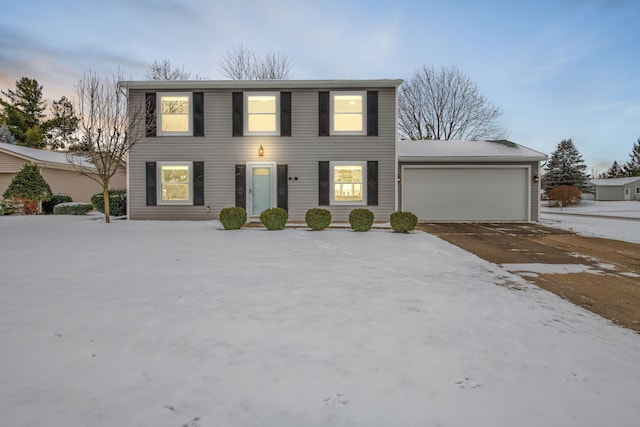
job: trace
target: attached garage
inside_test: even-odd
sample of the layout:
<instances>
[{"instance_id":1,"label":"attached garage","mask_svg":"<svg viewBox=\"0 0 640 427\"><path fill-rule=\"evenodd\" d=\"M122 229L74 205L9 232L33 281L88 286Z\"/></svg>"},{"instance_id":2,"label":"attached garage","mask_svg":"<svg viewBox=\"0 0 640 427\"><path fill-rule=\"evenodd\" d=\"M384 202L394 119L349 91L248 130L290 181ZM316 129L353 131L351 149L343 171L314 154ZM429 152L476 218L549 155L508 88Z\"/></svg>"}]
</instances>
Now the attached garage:
<instances>
[{"instance_id":1,"label":"attached garage","mask_svg":"<svg viewBox=\"0 0 640 427\"><path fill-rule=\"evenodd\" d=\"M446 222L510 222L537 221L539 217L539 162L547 157L543 154L507 141L401 141L398 148L400 183L399 193L401 210L415 213L421 221Z\"/></svg>"}]
</instances>

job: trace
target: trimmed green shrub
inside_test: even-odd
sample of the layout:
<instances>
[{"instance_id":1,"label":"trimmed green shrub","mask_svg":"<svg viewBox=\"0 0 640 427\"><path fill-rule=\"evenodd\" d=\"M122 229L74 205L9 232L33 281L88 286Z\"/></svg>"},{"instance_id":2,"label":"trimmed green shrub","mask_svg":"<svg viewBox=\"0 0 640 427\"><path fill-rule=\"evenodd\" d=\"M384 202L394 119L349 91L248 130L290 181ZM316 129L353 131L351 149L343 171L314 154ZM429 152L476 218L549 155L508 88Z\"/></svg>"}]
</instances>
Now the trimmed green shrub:
<instances>
[{"instance_id":1,"label":"trimmed green shrub","mask_svg":"<svg viewBox=\"0 0 640 427\"><path fill-rule=\"evenodd\" d=\"M4 214L4 209L0 204L0 216L3 216Z\"/></svg>"},{"instance_id":2,"label":"trimmed green shrub","mask_svg":"<svg viewBox=\"0 0 640 427\"><path fill-rule=\"evenodd\" d=\"M110 215L116 217L126 215L126 189L113 189L109 191L109 199ZM104 197L102 192L93 195L90 200L94 208L104 214Z\"/></svg>"},{"instance_id":3,"label":"trimmed green shrub","mask_svg":"<svg viewBox=\"0 0 640 427\"><path fill-rule=\"evenodd\" d=\"M66 203L61 203L53 207L53 215L85 215L94 209L93 205L85 203L65 202Z\"/></svg>"},{"instance_id":4,"label":"trimmed green shrub","mask_svg":"<svg viewBox=\"0 0 640 427\"><path fill-rule=\"evenodd\" d=\"M307 226L316 231L323 230L327 228L330 224L332 218L330 210L319 208L313 208L306 211L305 219Z\"/></svg>"},{"instance_id":5,"label":"trimmed green shrub","mask_svg":"<svg viewBox=\"0 0 640 427\"><path fill-rule=\"evenodd\" d=\"M359 208L351 211L349 216L349 220L351 227L354 231L369 231L373 224L375 217L372 211L364 208Z\"/></svg>"},{"instance_id":6,"label":"trimmed green shrub","mask_svg":"<svg viewBox=\"0 0 640 427\"><path fill-rule=\"evenodd\" d=\"M416 227L418 220L417 216L410 212L405 212L399 211L391 214L390 219L390 223L392 228L395 232L406 233L413 231Z\"/></svg>"},{"instance_id":7,"label":"trimmed green shrub","mask_svg":"<svg viewBox=\"0 0 640 427\"><path fill-rule=\"evenodd\" d=\"M50 199L42 203L43 212L47 214L53 213L54 207L60 203L64 203L73 202L72 198L68 194L54 194Z\"/></svg>"},{"instance_id":8,"label":"trimmed green shrub","mask_svg":"<svg viewBox=\"0 0 640 427\"><path fill-rule=\"evenodd\" d=\"M260 214L260 219L263 225L269 230L281 230L285 228L286 223L288 219L288 214L286 210L282 208L273 208L265 210Z\"/></svg>"},{"instance_id":9,"label":"trimmed green shrub","mask_svg":"<svg viewBox=\"0 0 640 427\"><path fill-rule=\"evenodd\" d=\"M234 230L241 229L247 221L247 214L245 209L241 207L230 207L222 209L219 215L219 220L223 225L225 230Z\"/></svg>"}]
</instances>

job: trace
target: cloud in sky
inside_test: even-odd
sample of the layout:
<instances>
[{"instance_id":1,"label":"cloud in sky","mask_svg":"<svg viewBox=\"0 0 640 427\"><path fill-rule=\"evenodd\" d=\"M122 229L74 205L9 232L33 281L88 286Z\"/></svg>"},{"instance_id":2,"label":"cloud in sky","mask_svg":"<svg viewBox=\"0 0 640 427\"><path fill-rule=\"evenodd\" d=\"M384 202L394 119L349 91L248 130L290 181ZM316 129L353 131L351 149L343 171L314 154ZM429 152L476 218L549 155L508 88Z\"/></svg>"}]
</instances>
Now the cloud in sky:
<instances>
[{"instance_id":1,"label":"cloud in sky","mask_svg":"<svg viewBox=\"0 0 640 427\"><path fill-rule=\"evenodd\" d=\"M42 84L49 99L72 94L74 84L89 70L113 76L119 67L127 78L142 79L149 63L166 58L194 73L216 79L223 77L218 65L220 57L241 44L260 53L285 50L294 63L293 76L298 79L365 78L409 78L421 65L454 65L478 83L482 92L503 110L502 125L509 130L511 139L549 154L562 138L572 138L591 167L604 168L614 160L625 161L634 141L640 136L640 84L638 47L640 43L640 4L632 0L477 0L317 1L306 0L240 1L214 0L123 0L101 1L59 0L29 0L6 5L0 18L0 88L10 88L22 76L34 77Z\"/></svg>"}]
</instances>

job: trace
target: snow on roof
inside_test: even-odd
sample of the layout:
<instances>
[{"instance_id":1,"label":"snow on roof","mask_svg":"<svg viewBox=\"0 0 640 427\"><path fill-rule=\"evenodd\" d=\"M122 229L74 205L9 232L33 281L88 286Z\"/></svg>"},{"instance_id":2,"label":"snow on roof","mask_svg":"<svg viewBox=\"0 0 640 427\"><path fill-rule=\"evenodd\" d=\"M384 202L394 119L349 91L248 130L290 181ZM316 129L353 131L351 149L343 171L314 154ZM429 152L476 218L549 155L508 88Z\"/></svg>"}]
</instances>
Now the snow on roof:
<instances>
[{"instance_id":1,"label":"snow on roof","mask_svg":"<svg viewBox=\"0 0 640 427\"><path fill-rule=\"evenodd\" d=\"M596 186L623 186L640 180L640 176L633 177L612 178L606 179L593 179L588 182Z\"/></svg>"},{"instance_id":2,"label":"snow on roof","mask_svg":"<svg viewBox=\"0 0 640 427\"><path fill-rule=\"evenodd\" d=\"M157 80L143 81L119 81L118 84L121 88L137 90L166 89L256 89L308 88L334 89L339 88L351 88L398 87L404 81L400 79L370 79L366 80L171 80L161 81Z\"/></svg>"},{"instance_id":3,"label":"snow on roof","mask_svg":"<svg viewBox=\"0 0 640 427\"><path fill-rule=\"evenodd\" d=\"M24 159L34 161L37 163L43 163L51 165L58 165L72 167L72 163L67 158L66 153L62 152L31 148L12 144L0 143L0 152L3 152L15 155ZM90 163L82 160L80 164L83 167L94 169L95 167Z\"/></svg>"},{"instance_id":4,"label":"snow on roof","mask_svg":"<svg viewBox=\"0 0 640 427\"><path fill-rule=\"evenodd\" d=\"M545 154L506 140L460 141L440 141L426 140L422 141L400 140L397 145L398 160L403 161L538 161L548 159Z\"/></svg>"}]
</instances>

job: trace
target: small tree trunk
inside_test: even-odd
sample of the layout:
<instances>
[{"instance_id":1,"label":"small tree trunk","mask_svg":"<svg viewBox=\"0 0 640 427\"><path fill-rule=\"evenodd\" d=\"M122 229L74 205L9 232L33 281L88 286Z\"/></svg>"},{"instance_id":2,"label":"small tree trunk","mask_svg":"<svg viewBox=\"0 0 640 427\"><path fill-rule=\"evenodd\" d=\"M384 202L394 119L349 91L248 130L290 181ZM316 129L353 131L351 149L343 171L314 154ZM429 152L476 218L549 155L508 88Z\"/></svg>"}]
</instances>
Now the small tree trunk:
<instances>
[{"instance_id":1,"label":"small tree trunk","mask_svg":"<svg viewBox=\"0 0 640 427\"><path fill-rule=\"evenodd\" d=\"M109 196L108 183L106 180L103 185L104 208L105 220L106 223L110 223L110 203Z\"/></svg>"}]
</instances>

